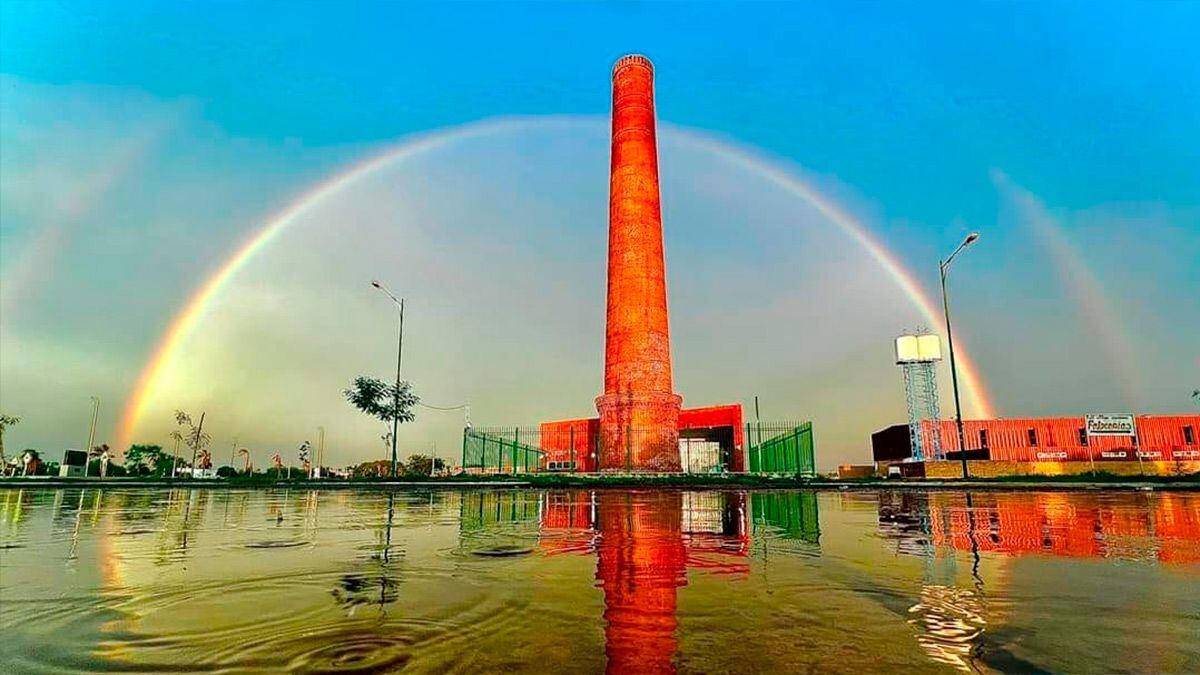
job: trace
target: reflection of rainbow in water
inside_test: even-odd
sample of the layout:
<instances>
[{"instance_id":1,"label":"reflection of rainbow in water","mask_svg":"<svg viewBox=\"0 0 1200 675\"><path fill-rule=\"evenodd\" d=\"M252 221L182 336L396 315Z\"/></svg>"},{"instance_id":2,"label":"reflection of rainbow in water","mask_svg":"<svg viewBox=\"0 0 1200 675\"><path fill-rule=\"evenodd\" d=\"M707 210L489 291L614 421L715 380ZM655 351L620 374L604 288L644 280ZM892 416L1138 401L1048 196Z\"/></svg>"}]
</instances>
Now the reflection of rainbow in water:
<instances>
[{"instance_id":1,"label":"reflection of rainbow in water","mask_svg":"<svg viewBox=\"0 0 1200 675\"><path fill-rule=\"evenodd\" d=\"M583 124L591 122L586 118L562 117L535 117L531 118L509 118L473 123L412 138L364 161L314 186L256 230L192 295L161 336L150 359L145 365L125 405L118 429L118 447L127 447L160 386L164 383L187 338L195 331L237 273L291 225L323 203L374 172L423 154L435 151L455 143L504 131L534 129L556 124ZM934 305L910 271L873 236L864 224L850 215L808 182L744 150L691 131L672 131L685 141L710 151L732 163L767 178L817 211L863 247L900 287L930 324L939 325ZM992 417L993 409L977 369L965 349L960 349L959 358L964 391L969 410L973 408L978 416Z\"/></svg>"}]
</instances>

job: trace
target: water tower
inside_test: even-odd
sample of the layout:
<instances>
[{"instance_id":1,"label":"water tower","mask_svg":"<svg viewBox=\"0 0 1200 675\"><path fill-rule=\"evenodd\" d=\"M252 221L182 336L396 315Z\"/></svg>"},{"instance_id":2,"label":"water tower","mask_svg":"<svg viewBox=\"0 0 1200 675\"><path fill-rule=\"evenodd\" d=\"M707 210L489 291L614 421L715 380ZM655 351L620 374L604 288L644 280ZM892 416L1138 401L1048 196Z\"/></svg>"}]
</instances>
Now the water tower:
<instances>
[{"instance_id":1,"label":"water tower","mask_svg":"<svg viewBox=\"0 0 1200 675\"><path fill-rule=\"evenodd\" d=\"M919 331L915 334L904 334L895 339L896 362L901 368L903 373L910 439L913 461L922 461L926 459L945 459L941 444L939 424L940 410L936 380L935 364L942 359L940 336Z\"/></svg>"}]
</instances>

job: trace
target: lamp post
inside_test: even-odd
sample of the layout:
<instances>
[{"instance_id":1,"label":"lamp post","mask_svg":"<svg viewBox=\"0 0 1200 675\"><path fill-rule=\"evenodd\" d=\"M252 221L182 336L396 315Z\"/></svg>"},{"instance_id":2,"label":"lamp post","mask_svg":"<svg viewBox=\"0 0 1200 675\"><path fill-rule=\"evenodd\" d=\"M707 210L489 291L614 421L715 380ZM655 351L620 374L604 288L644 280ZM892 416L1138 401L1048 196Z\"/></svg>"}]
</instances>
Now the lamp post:
<instances>
[{"instance_id":1,"label":"lamp post","mask_svg":"<svg viewBox=\"0 0 1200 675\"><path fill-rule=\"evenodd\" d=\"M84 478L89 476L91 451L94 443L95 432L98 416L98 411L100 404L100 397L91 395L90 400L92 404L92 413L87 444L85 448L85 467Z\"/></svg>"},{"instance_id":2,"label":"lamp post","mask_svg":"<svg viewBox=\"0 0 1200 675\"><path fill-rule=\"evenodd\" d=\"M399 397L401 382L401 372L404 316L404 302L403 298L398 298L377 280L372 280L371 285L388 296L399 309L399 321L396 374L392 428L391 467L390 472L392 479L396 478L397 470L397 442Z\"/></svg>"},{"instance_id":3,"label":"lamp post","mask_svg":"<svg viewBox=\"0 0 1200 675\"><path fill-rule=\"evenodd\" d=\"M325 428L322 426L317 426L319 438L314 473L313 477L318 479L323 477L322 472L324 452L325 442Z\"/></svg>"},{"instance_id":4,"label":"lamp post","mask_svg":"<svg viewBox=\"0 0 1200 675\"><path fill-rule=\"evenodd\" d=\"M959 253L978 239L979 234L975 232L969 234L947 259L939 263L939 267L948 345L950 354L950 363L955 406L956 422L962 471L962 475L964 479L968 478L968 466L966 456L965 436L963 427L955 357L946 287L947 272L950 265Z\"/></svg>"}]
</instances>

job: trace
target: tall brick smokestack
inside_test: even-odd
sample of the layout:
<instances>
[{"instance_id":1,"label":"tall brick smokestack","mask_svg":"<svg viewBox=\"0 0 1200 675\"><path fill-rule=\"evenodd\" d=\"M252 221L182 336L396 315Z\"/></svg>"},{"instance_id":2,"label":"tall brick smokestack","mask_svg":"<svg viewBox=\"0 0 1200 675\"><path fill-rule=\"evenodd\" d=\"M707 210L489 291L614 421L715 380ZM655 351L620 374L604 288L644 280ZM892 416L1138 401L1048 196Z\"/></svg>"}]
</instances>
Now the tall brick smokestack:
<instances>
[{"instance_id":1,"label":"tall brick smokestack","mask_svg":"<svg viewBox=\"0 0 1200 675\"><path fill-rule=\"evenodd\" d=\"M682 398L673 392L656 140L652 64L645 56L631 55L617 60L612 73L613 86L608 267L604 394L595 400L600 417L599 469L604 470L680 471L678 421Z\"/></svg>"}]
</instances>

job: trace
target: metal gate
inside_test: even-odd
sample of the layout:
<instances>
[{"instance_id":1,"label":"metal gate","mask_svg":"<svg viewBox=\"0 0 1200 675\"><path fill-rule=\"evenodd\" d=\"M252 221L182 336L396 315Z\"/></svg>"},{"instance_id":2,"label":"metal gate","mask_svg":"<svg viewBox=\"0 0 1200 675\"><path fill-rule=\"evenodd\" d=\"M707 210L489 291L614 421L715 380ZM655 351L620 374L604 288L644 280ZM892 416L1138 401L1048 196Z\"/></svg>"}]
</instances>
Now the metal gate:
<instances>
[{"instance_id":1,"label":"metal gate","mask_svg":"<svg viewBox=\"0 0 1200 675\"><path fill-rule=\"evenodd\" d=\"M759 424L746 424L746 435L748 450L749 470L753 473L777 473L815 475L814 445L811 422L806 422L795 426L781 429L777 427L765 429Z\"/></svg>"}]
</instances>

